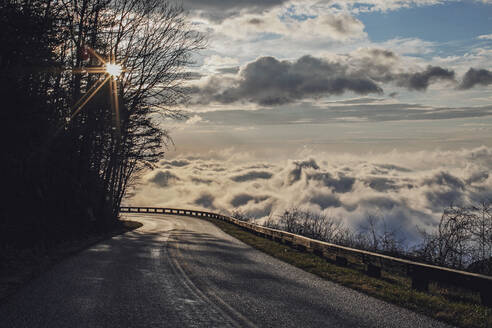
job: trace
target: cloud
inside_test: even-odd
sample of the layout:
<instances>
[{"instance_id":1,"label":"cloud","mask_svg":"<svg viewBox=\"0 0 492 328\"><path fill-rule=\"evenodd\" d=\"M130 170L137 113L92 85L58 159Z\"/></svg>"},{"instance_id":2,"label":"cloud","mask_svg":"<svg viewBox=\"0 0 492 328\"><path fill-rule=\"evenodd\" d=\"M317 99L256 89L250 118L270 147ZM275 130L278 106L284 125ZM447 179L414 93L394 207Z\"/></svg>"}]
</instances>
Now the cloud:
<instances>
[{"instance_id":1,"label":"cloud","mask_svg":"<svg viewBox=\"0 0 492 328\"><path fill-rule=\"evenodd\" d=\"M345 14L340 15L328 15L321 18L323 24L324 24L331 30L331 34L334 39L344 40L344 39L363 34L364 27L363 23L355 17Z\"/></svg>"},{"instance_id":2,"label":"cloud","mask_svg":"<svg viewBox=\"0 0 492 328\"><path fill-rule=\"evenodd\" d=\"M169 161L165 160L160 163L163 166L167 166L167 165L171 166L182 167L190 164L191 163L187 160L183 159L181 160L177 160ZM168 172L166 172L169 174L172 174Z\"/></svg>"},{"instance_id":3,"label":"cloud","mask_svg":"<svg viewBox=\"0 0 492 328\"><path fill-rule=\"evenodd\" d=\"M463 181L447 172L440 172L430 178L425 179L423 182L426 185L448 186L454 189L464 189L465 185Z\"/></svg>"},{"instance_id":4,"label":"cloud","mask_svg":"<svg viewBox=\"0 0 492 328\"><path fill-rule=\"evenodd\" d=\"M457 205L486 200L492 198L492 178L488 173L492 163L492 148L482 147L455 151L423 151L406 153L394 151L389 153L358 155L318 153L305 155L299 160L261 162L250 156L240 153L223 157L217 155L194 157L181 156L169 162L189 161L189 165L175 166L172 172L160 169L149 174L148 184L143 185L130 201L134 204L152 206L201 208L226 213L241 209L245 214L261 219L271 216L275 219L277 214L293 206L304 207L339 218L349 227L357 227L370 213L379 213L390 227L396 227L411 240L418 235L416 227L434 230L444 208L452 203ZM218 172L218 167L225 170Z\"/></svg>"},{"instance_id":5,"label":"cloud","mask_svg":"<svg viewBox=\"0 0 492 328\"><path fill-rule=\"evenodd\" d=\"M330 173L316 173L307 176L312 179L316 181L321 181L324 185L324 186L332 188L333 191L339 193L346 193L351 191L355 182L355 178L347 176L343 173L339 172L338 174L338 178L334 178Z\"/></svg>"},{"instance_id":6,"label":"cloud","mask_svg":"<svg viewBox=\"0 0 492 328\"><path fill-rule=\"evenodd\" d=\"M238 175L231 177L231 180L238 182L251 181L251 180L264 179L269 179L271 178L273 174L269 172L265 171L251 171L244 174Z\"/></svg>"},{"instance_id":7,"label":"cloud","mask_svg":"<svg viewBox=\"0 0 492 328\"><path fill-rule=\"evenodd\" d=\"M396 76L397 85L404 87L410 90L424 91L428 88L430 83L439 80L455 81L455 75L454 71L435 66L428 66L426 70L419 72L411 74L407 73L403 73Z\"/></svg>"},{"instance_id":8,"label":"cloud","mask_svg":"<svg viewBox=\"0 0 492 328\"><path fill-rule=\"evenodd\" d=\"M391 39L379 44L380 47L387 49L391 51L396 52L401 55L416 55L420 56L423 54L428 54L433 52L436 45L435 43L417 38L413 37L411 38L397 38Z\"/></svg>"},{"instance_id":9,"label":"cloud","mask_svg":"<svg viewBox=\"0 0 492 328\"><path fill-rule=\"evenodd\" d=\"M214 180L210 179L204 179L196 177L191 177L191 182L195 184L204 184L208 185L212 183L213 183Z\"/></svg>"},{"instance_id":10,"label":"cloud","mask_svg":"<svg viewBox=\"0 0 492 328\"><path fill-rule=\"evenodd\" d=\"M194 115L190 117L185 121L186 126L187 125L194 125L200 122L203 122L203 118L201 116L197 115Z\"/></svg>"},{"instance_id":11,"label":"cloud","mask_svg":"<svg viewBox=\"0 0 492 328\"><path fill-rule=\"evenodd\" d=\"M384 192L399 189L399 186L397 186L394 180L383 177L370 177L366 179L365 178L364 183L370 188L380 192Z\"/></svg>"},{"instance_id":12,"label":"cloud","mask_svg":"<svg viewBox=\"0 0 492 328\"><path fill-rule=\"evenodd\" d=\"M286 183L287 185L291 185L301 179L301 175L304 169L309 169L309 168L315 171L319 169L319 167L314 159L311 158L311 159L303 161L296 161L292 162L291 166L292 166L289 170L288 168L288 173L286 179Z\"/></svg>"},{"instance_id":13,"label":"cloud","mask_svg":"<svg viewBox=\"0 0 492 328\"><path fill-rule=\"evenodd\" d=\"M219 103L223 104L240 103L252 103L264 106L274 106L297 102L302 100L341 95L350 92L360 95L375 94L383 94L382 84L393 83L397 86L413 91L426 91L431 84L441 82L456 83L454 70L430 65L423 69L415 66L405 70L406 62L393 51L377 48L364 48L351 53L330 58L319 58L308 55L301 57L294 61L280 60L274 57L261 57L247 64L235 75L215 75L190 88L193 94L192 103L199 104ZM469 88L476 84L489 84L491 73L484 70L478 71L470 70L465 77L462 88Z\"/></svg>"},{"instance_id":14,"label":"cloud","mask_svg":"<svg viewBox=\"0 0 492 328\"><path fill-rule=\"evenodd\" d=\"M492 40L492 34L488 34L486 35L481 35L477 37L478 39L485 40Z\"/></svg>"},{"instance_id":15,"label":"cloud","mask_svg":"<svg viewBox=\"0 0 492 328\"><path fill-rule=\"evenodd\" d=\"M253 110L249 109L220 109L200 114L205 120L218 123L229 128L238 128L244 131L246 127L252 126L260 129L259 134L267 126L288 126L291 131L297 126L302 126L308 124L322 124L331 125L335 122L379 122L402 121L430 121L451 119L489 117L492 113L492 106L467 106L447 107L427 106L409 103L400 103L394 99L367 100L363 98L328 102L328 101L294 103L272 108L267 107ZM307 135L304 131L302 135Z\"/></svg>"},{"instance_id":16,"label":"cloud","mask_svg":"<svg viewBox=\"0 0 492 328\"><path fill-rule=\"evenodd\" d=\"M173 182L181 180L175 175L169 171L159 171L148 181L155 184L162 188L168 187L168 186Z\"/></svg>"},{"instance_id":17,"label":"cloud","mask_svg":"<svg viewBox=\"0 0 492 328\"><path fill-rule=\"evenodd\" d=\"M342 204L337 196L330 193L322 192L317 193L315 192L306 199L309 203L311 203L315 204L319 206L321 210L324 210L328 208L337 208L342 206Z\"/></svg>"},{"instance_id":18,"label":"cloud","mask_svg":"<svg viewBox=\"0 0 492 328\"><path fill-rule=\"evenodd\" d=\"M184 7L195 12L204 17L214 21L220 22L229 17L238 15L245 12L254 13L260 13L266 10L283 4L290 0L229 0L225 1L221 0L182 0Z\"/></svg>"},{"instance_id":19,"label":"cloud","mask_svg":"<svg viewBox=\"0 0 492 328\"><path fill-rule=\"evenodd\" d=\"M237 74L239 72L240 68L241 67L237 66L235 67L231 67L219 68L218 67L217 72L225 74Z\"/></svg>"},{"instance_id":20,"label":"cloud","mask_svg":"<svg viewBox=\"0 0 492 328\"><path fill-rule=\"evenodd\" d=\"M470 68L464 76L460 86L461 89L468 89L472 88L477 85L481 85L486 86L492 84L492 72L488 70L484 69L476 69Z\"/></svg>"},{"instance_id":21,"label":"cloud","mask_svg":"<svg viewBox=\"0 0 492 328\"><path fill-rule=\"evenodd\" d=\"M382 89L373 81L366 77L348 72L348 67L337 63L327 61L310 56L304 56L293 62L279 60L273 57L262 57L246 65L239 74L233 85L221 90L217 88L216 79L211 79L208 84L196 91L200 93L200 102L205 103L213 101L226 104L236 102L251 102L263 105L277 105L289 103L303 99L331 95L339 95L349 91L359 94L382 93Z\"/></svg>"},{"instance_id":22,"label":"cloud","mask_svg":"<svg viewBox=\"0 0 492 328\"><path fill-rule=\"evenodd\" d=\"M245 205L251 201L255 202L253 203L258 203L263 201L269 198L268 196L253 196L246 193L242 193L235 195L230 202L230 204L234 207L239 207Z\"/></svg>"},{"instance_id":23,"label":"cloud","mask_svg":"<svg viewBox=\"0 0 492 328\"><path fill-rule=\"evenodd\" d=\"M364 23L349 12L333 8L317 7L318 10L312 10L312 4L304 6L307 2L290 1L286 4L279 0L276 5L270 5L266 2L260 6L256 6L256 2L248 6L228 6L234 5L234 1L228 2L221 7L230 9L222 10L215 13L207 13L201 9L193 11L203 18L209 18L202 22L219 38L225 37L230 40L250 41L271 37L299 41L328 39L336 43L344 43L367 38Z\"/></svg>"},{"instance_id":24,"label":"cloud","mask_svg":"<svg viewBox=\"0 0 492 328\"><path fill-rule=\"evenodd\" d=\"M204 193L199 196L199 197L194 200L194 204L210 209L215 209L214 203L215 197L211 194L207 192Z\"/></svg>"}]
</instances>

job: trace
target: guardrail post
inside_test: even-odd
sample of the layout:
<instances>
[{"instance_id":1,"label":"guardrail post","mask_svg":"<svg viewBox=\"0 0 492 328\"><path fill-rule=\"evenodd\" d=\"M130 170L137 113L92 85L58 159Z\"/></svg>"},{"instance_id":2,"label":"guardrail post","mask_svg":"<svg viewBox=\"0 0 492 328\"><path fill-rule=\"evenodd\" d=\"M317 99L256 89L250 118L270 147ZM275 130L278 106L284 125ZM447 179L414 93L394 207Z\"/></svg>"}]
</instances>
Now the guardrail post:
<instances>
[{"instance_id":1,"label":"guardrail post","mask_svg":"<svg viewBox=\"0 0 492 328\"><path fill-rule=\"evenodd\" d=\"M425 269L419 267L411 266L406 270L408 271L408 275L411 277L412 281L412 288L416 290L421 291L427 292L429 289L429 276L428 271L427 273Z\"/></svg>"},{"instance_id":2,"label":"guardrail post","mask_svg":"<svg viewBox=\"0 0 492 328\"><path fill-rule=\"evenodd\" d=\"M492 281L491 283L485 284L482 287L480 293L481 301L482 305L489 307L492 307Z\"/></svg>"},{"instance_id":3,"label":"guardrail post","mask_svg":"<svg viewBox=\"0 0 492 328\"><path fill-rule=\"evenodd\" d=\"M305 245L300 244L296 244L296 248L300 251L302 252L306 252L307 248Z\"/></svg>"},{"instance_id":4,"label":"guardrail post","mask_svg":"<svg viewBox=\"0 0 492 328\"><path fill-rule=\"evenodd\" d=\"M381 276L381 267L371 264L373 263L368 263L367 266L367 270L366 272L368 276L376 278L380 278Z\"/></svg>"},{"instance_id":5,"label":"guardrail post","mask_svg":"<svg viewBox=\"0 0 492 328\"><path fill-rule=\"evenodd\" d=\"M340 266L346 267L348 265L348 261L347 258L340 256L337 255L336 258L335 263Z\"/></svg>"}]
</instances>

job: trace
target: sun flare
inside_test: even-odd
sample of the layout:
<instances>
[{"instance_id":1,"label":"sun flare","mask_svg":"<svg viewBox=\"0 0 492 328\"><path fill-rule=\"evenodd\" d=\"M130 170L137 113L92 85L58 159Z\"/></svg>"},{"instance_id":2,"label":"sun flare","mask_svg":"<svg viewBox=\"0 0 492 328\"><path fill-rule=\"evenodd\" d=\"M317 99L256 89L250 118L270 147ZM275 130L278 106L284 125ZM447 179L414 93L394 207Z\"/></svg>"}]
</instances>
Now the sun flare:
<instances>
[{"instance_id":1,"label":"sun flare","mask_svg":"<svg viewBox=\"0 0 492 328\"><path fill-rule=\"evenodd\" d=\"M112 63L107 63L106 66L106 72L110 75L114 77L118 77L122 72L122 66L118 64Z\"/></svg>"}]
</instances>

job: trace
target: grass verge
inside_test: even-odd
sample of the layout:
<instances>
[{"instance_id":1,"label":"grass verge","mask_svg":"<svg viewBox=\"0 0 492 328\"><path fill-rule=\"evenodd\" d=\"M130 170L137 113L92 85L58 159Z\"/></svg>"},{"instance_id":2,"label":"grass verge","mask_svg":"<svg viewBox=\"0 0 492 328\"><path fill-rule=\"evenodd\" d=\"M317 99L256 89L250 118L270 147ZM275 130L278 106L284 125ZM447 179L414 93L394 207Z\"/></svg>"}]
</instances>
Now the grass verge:
<instances>
[{"instance_id":1,"label":"grass verge","mask_svg":"<svg viewBox=\"0 0 492 328\"><path fill-rule=\"evenodd\" d=\"M382 271L382 278L372 278L366 275L361 266L343 267L338 266L328 260L307 252L303 252L283 244L261 237L257 236L234 225L217 219L208 219L226 233L261 251L313 274L374 297L448 323L454 325L462 327L473 327L488 328L492 327L492 310L479 304L479 295L475 293L446 286L431 284L429 293L419 292L411 289L411 280L406 277Z\"/></svg>"},{"instance_id":2,"label":"grass verge","mask_svg":"<svg viewBox=\"0 0 492 328\"><path fill-rule=\"evenodd\" d=\"M28 282L37 277L55 264L71 255L79 252L99 242L109 238L141 227L143 223L125 220L120 220L118 225L112 230L108 232L88 235L83 238L59 244L49 250L37 248L23 249L24 250L9 249L1 250L0 281L0 303L4 302L8 297L17 291Z\"/></svg>"}]
</instances>

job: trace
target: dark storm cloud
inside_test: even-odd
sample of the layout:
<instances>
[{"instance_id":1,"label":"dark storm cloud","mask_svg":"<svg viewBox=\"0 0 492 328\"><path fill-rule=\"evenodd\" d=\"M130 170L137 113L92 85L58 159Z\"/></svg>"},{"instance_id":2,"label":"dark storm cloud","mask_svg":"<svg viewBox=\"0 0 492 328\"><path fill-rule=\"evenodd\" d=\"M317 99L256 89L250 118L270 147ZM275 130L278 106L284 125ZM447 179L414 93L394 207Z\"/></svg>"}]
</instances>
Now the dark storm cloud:
<instances>
[{"instance_id":1,"label":"dark storm cloud","mask_svg":"<svg viewBox=\"0 0 492 328\"><path fill-rule=\"evenodd\" d=\"M183 5L185 9L194 11L205 17L215 21L221 21L228 17L239 15L243 10L250 13L260 13L268 9L283 4L289 0L210 0L183 0Z\"/></svg>"},{"instance_id":2,"label":"dark storm cloud","mask_svg":"<svg viewBox=\"0 0 492 328\"><path fill-rule=\"evenodd\" d=\"M477 85L481 85L486 86L492 83L492 72L488 70L484 69L476 69L470 68L464 76L460 86L461 89L468 89L472 88Z\"/></svg>"},{"instance_id":3,"label":"dark storm cloud","mask_svg":"<svg viewBox=\"0 0 492 328\"><path fill-rule=\"evenodd\" d=\"M303 56L294 62L280 61L273 57L262 57L250 63L240 72L240 76L235 85L218 92L211 85L201 89L201 102L206 103L214 101L226 104L241 101L251 102L263 105L280 105L307 98L313 98L330 95L339 95L349 91L359 94L382 93L382 89L372 80L364 76L349 72L347 66L338 63L330 62L310 56ZM217 82L211 79L211 83Z\"/></svg>"},{"instance_id":4,"label":"dark storm cloud","mask_svg":"<svg viewBox=\"0 0 492 328\"><path fill-rule=\"evenodd\" d=\"M231 177L231 181L232 180L236 182L242 182L260 179L270 179L273 175L272 173L265 171L251 171L244 174L238 175Z\"/></svg>"},{"instance_id":5,"label":"dark storm cloud","mask_svg":"<svg viewBox=\"0 0 492 328\"><path fill-rule=\"evenodd\" d=\"M426 70L419 72L411 74L404 73L396 76L397 85L404 87L411 90L423 91L427 89L430 83L439 80L455 81L455 71L449 70L436 66L428 66Z\"/></svg>"},{"instance_id":6,"label":"dark storm cloud","mask_svg":"<svg viewBox=\"0 0 492 328\"><path fill-rule=\"evenodd\" d=\"M170 183L176 181L180 180L177 176L168 171L158 171L149 181L161 187L168 187Z\"/></svg>"}]
</instances>

